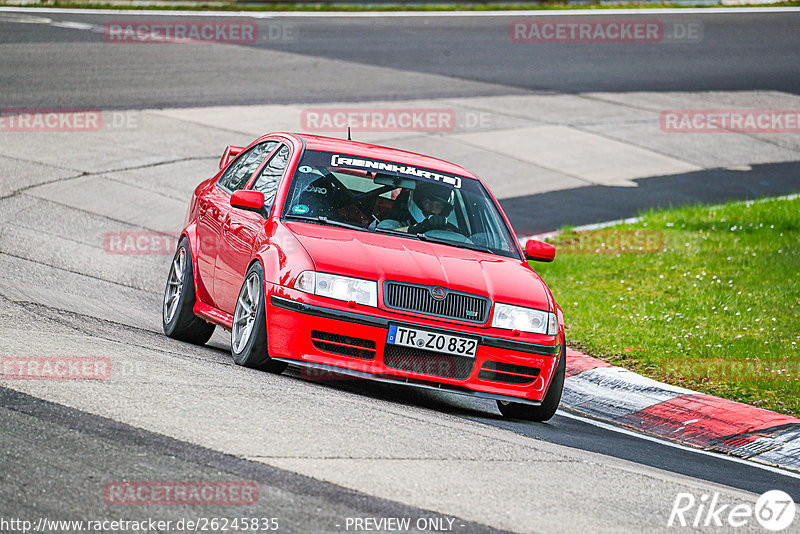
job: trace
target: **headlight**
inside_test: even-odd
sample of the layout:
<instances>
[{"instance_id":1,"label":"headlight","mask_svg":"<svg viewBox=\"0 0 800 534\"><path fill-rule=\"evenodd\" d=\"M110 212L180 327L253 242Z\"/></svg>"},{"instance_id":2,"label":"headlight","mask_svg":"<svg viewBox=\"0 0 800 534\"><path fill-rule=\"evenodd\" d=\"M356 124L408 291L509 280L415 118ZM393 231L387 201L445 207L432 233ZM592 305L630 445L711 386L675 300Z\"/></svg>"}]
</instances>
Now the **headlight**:
<instances>
[{"instance_id":1,"label":"headlight","mask_svg":"<svg viewBox=\"0 0 800 534\"><path fill-rule=\"evenodd\" d=\"M331 274L311 271L303 271L295 283L295 288L304 292L348 302L353 301L359 304L377 307L377 282Z\"/></svg>"},{"instance_id":2,"label":"headlight","mask_svg":"<svg viewBox=\"0 0 800 534\"><path fill-rule=\"evenodd\" d=\"M542 334L553 335L557 334L558 330L557 318L555 314L533 309L509 305L508 304L496 303L492 320L492 327Z\"/></svg>"}]
</instances>

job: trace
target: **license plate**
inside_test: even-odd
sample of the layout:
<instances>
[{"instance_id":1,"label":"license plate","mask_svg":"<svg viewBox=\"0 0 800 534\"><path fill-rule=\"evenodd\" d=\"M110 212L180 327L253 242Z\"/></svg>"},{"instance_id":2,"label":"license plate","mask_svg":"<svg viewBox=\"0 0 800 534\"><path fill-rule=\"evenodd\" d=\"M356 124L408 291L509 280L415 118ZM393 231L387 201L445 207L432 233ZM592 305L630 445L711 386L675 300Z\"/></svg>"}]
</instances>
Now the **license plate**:
<instances>
[{"instance_id":1,"label":"license plate","mask_svg":"<svg viewBox=\"0 0 800 534\"><path fill-rule=\"evenodd\" d=\"M475 357L478 343L475 339L401 326L395 325L390 325L387 339L387 343L427 350L439 353L462 356Z\"/></svg>"}]
</instances>

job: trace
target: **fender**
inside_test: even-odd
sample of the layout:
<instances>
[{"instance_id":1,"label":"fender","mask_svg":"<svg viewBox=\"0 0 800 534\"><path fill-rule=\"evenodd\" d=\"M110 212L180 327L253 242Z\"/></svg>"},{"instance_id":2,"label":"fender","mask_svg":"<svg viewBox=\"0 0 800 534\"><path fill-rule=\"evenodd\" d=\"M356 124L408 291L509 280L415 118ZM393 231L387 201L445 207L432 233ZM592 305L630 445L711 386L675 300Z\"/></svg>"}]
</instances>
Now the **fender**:
<instances>
[{"instance_id":1,"label":"fender","mask_svg":"<svg viewBox=\"0 0 800 534\"><path fill-rule=\"evenodd\" d=\"M557 336L560 337L562 348L564 355L563 357L566 358L565 346L566 342L563 311L560 306L556 304L555 306L558 325L558 332ZM547 393L552 383L557 367L560 362L561 354L557 357L553 358L553 364L550 373L550 381L545 389L545 396Z\"/></svg>"},{"instance_id":2,"label":"fender","mask_svg":"<svg viewBox=\"0 0 800 534\"><path fill-rule=\"evenodd\" d=\"M526 260L520 263L522 265L530 270L534 275L539 284L540 284L544 287L547 300L547 311L553 310L557 310L558 306L552 294L552 292L548 285L546 284L537 271L531 266L529 261Z\"/></svg>"},{"instance_id":3,"label":"fender","mask_svg":"<svg viewBox=\"0 0 800 534\"><path fill-rule=\"evenodd\" d=\"M544 390L545 396L549 390L553 380L555 376L555 372L560 362L560 358L562 357L566 358L566 354L565 349L566 340L565 336L563 332L563 326L561 322L559 323L561 344L562 348L563 356L560 354L552 359L552 366L549 373L550 377L549 382Z\"/></svg>"},{"instance_id":4,"label":"fender","mask_svg":"<svg viewBox=\"0 0 800 534\"><path fill-rule=\"evenodd\" d=\"M179 241L185 237L189 243L192 260L193 279L195 282L195 293L197 290L196 284L197 276L197 245L196 243L197 239L196 222L192 221L189 225L184 228L179 237Z\"/></svg>"},{"instance_id":5,"label":"fender","mask_svg":"<svg viewBox=\"0 0 800 534\"><path fill-rule=\"evenodd\" d=\"M206 303L210 300L208 292L199 277L197 264L198 250L196 221L193 220L181 233L179 240L185 237L189 243L192 260L192 271L195 295L198 302Z\"/></svg>"},{"instance_id":6,"label":"fender","mask_svg":"<svg viewBox=\"0 0 800 534\"><path fill-rule=\"evenodd\" d=\"M283 286L291 286L300 273L306 270L314 270L315 266L313 260L300 242L288 229L278 222L277 218L273 218L266 224L264 241L256 244L254 257L251 262L260 261L264 269L265 283Z\"/></svg>"},{"instance_id":7,"label":"fender","mask_svg":"<svg viewBox=\"0 0 800 534\"><path fill-rule=\"evenodd\" d=\"M556 312L559 329L558 327L559 332L565 340L564 331L565 333L565 323L564 318L563 311L560 305L556 305Z\"/></svg>"}]
</instances>

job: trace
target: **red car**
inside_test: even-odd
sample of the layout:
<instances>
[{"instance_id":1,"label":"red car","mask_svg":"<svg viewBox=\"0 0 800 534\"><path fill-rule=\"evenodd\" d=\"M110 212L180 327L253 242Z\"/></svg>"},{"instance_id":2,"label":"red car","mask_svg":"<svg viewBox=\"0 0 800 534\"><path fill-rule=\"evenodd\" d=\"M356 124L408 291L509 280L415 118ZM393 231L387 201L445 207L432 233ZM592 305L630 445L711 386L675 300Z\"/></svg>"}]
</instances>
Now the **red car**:
<instances>
[{"instance_id":1,"label":"red car","mask_svg":"<svg viewBox=\"0 0 800 534\"><path fill-rule=\"evenodd\" d=\"M564 318L549 289L526 260L553 261L555 249L549 244L530 240L523 251L498 203L478 177L462 167L431 157L368 144L303 134L275 133L263 136L246 148L228 146L220 162L220 172L195 188L167 283L163 307L163 329L169 337L199 344L207 342L217 325L231 332L231 351L236 364L278 373L289 364L375 380L412 385L495 399L502 414L514 418L543 421L552 417L560 401L565 375Z\"/></svg>"}]
</instances>

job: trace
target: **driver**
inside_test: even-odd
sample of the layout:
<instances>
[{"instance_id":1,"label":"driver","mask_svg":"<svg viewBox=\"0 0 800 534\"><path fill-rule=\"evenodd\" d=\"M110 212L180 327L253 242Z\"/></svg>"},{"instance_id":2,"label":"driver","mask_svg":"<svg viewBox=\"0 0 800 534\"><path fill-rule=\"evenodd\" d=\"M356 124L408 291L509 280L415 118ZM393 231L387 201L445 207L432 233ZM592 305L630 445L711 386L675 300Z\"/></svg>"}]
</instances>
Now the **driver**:
<instances>
[{"instance_id":1,"label":"driver","mask_svg":"<svg viewBox=\"0 0 800 534\"><path fill-rule=\"evenodd\" d=\"M416 222L412 222L409 226L408 232L413 234L422 233L431 230L446 230L448 226L447 217L453 209L451 201L451 192L449 188L437 184L427 183L419 183L412 193L409 202L409 211ZM413 203L423 217L415 216Z\"/></svg>"},{"instance_id":2,"label":"driver","mask_svg":"<svg viewBox=\"0 0 800 534\"><path fill-rule=\"evenodd\" d=\"M440 230L457 231L457 227L447 222L447 217L453 211L452 191L446 186L433 183L419 183L409 196L407 207L400 218L403 222L407 222L408 232L413 234L424 233L431 230Z\"/></svg>"},{"instance_id":3,"label":"driver","mask_svg":"<svg viewBox=\"0 0 800 534\"><path fill-rule=\"evenodd\" d=\"M431 230L439 230L459 232L456 226L448 222L447 218L454 208L452 191L449 187L434 183L426 182L417 182L414 189L403 189L395 202L395 206L386 218L378 224L378 228L394 229L407 227L407 232L413 234L424 233Z\"/></svg>"}]
</instances>

